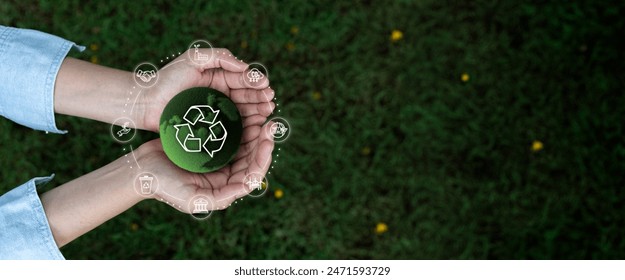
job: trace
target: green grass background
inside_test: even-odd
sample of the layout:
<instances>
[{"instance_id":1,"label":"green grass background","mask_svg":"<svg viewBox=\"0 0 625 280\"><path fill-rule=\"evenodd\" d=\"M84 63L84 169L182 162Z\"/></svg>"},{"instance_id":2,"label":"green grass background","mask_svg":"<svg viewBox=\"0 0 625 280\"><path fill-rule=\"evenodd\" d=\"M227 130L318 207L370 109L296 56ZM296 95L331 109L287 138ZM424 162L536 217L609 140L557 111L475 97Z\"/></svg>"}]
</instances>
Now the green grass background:
<instances>
[{"instance_id":1,"label":"green grass background","mask_svg":"<svg viewBox=\"0 0 625 280\"><path fill-rule=\"evenodd\" d=\"M145 201L61 249L68 259L497 259L625 259L625 129L624 120L625 1L261 1L129 1L115 4L103 1L8 1L0 2L0 24L42 30L85 45L96 44L98 49L72 55L88 60L96 56L100 64L127 70L144 61L156 62L186 48L195 39L203 38L247 61L259 61L268 67L272 86L277 92L280 114L291 122L293 133L281 148L279 159L270 177L270 192L264 198L243 200L228 210L215 213L208 221L199 222L156 201ZM57 177L44 191L105 165L124 153L109 135L109 125L88 120L58 116L58 127L69 130L69 135L47 135L0 119L0 188L3 193L33 177L56 173ZM388 232L377 234L373 231L378 221L388 224ZM394 29L403 31L403 39L392 43L389 36ZM544 149L533 153L530 148L534 139L544 142ZM140 133L135 146L156 136L150 133ZM280 200L272 194L277 187L285 192ZM467 83L459 79L464 71L471 76Z\"/></svg>"}]
</instances>

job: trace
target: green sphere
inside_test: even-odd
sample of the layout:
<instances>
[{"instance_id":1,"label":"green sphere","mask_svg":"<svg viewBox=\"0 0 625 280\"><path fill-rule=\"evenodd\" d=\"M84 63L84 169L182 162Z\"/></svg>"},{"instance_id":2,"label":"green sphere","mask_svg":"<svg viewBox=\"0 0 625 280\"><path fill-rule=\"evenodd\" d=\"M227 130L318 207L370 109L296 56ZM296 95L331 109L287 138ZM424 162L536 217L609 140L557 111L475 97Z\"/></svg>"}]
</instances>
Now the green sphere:
<instances>
[{"instance_id":1,"label":"green sphere","mask_svg":"<svg viewBox=\"0 0 625 280\"><path fill-rule=\"evenodd\" d=\"M160 119L160 136L164 151L168 158L176 165L185 170L197 173L211 172L220 169L231 161L237 152L240 145L243 130L241 116L234 103L222 93L216 90L198 87L184 90L171 99L164 109Z\"/></svg>"}]
</instances>

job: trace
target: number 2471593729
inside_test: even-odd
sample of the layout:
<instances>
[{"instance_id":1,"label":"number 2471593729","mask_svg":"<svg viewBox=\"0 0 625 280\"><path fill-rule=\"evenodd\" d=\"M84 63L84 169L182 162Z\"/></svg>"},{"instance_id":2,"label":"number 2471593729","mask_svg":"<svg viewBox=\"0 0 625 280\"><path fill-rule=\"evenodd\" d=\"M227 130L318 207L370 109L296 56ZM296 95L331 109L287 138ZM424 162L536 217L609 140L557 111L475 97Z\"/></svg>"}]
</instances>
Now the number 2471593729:
<instances>
[{"instance_id":1,"label":"number 2471593729","mask_svg":"<svg viewBox=\"0 0 625 280\"><path fill-rule=\"evenodd\" d=\"M326 271L327 275L331 276L336 275L388 275L390 272L390 267L358 267L355 266L351 267L328 267Z\"/></svg>"}]
</instances>

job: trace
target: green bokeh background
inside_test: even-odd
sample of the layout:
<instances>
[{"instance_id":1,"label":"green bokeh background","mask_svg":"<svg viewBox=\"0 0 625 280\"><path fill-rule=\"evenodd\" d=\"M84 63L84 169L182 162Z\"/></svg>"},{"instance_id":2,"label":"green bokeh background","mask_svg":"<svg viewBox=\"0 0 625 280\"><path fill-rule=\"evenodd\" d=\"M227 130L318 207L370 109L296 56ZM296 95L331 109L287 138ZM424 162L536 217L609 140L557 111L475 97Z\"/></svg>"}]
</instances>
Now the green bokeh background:
<instances>
[{"instance_id":1,"label":"green bokeh background","mask_svg":"<svg viewBox=\"0 0 625 280\"><path fill-rule=\"evenodd\" d=\"M280 148L267 195L258 199L246 199L227 210L215 213L208 221L199 222L159 202L145 201L61 249L68 259L416 259L625 259L625 124L625 86L625 1L437 1L187 1L179 3L136 0L118 4L77 1L3 1L0 5L0 24L43 30L94 48L73 56L129 71L143 61L157 62L184 49L195 39L205 38L215 46L227 48L245 61L259 61L268 67L272 86L277 94L279 115L288 119L294 132ZM57 117L58 127L69 130L69 135L48 135L0 119L0 154L1 189L3 193L33 177L57 173L57 178L44 191L95 169L122 155L122 147L111 139L108 124L62 116ZM135 145L157 136L152 133L139 133ZM378 235L374 230L380 221L388 225L388 231ZM545 148L533 153L531 149L533 141L541 141ZM392 30L402 31L402 40L391 41ZM284 194L279 200L274 196L278 187ZM467 83L460 80L463 72L469 75Z\"/></svg>"}]
</instances>

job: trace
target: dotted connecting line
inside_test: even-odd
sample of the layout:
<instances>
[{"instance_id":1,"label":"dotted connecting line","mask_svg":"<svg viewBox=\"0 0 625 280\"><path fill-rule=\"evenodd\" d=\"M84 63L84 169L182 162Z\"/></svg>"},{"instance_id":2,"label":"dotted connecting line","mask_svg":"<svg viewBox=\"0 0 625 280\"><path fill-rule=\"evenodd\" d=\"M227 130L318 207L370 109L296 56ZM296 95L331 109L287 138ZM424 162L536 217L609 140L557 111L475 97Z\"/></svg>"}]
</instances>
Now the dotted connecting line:
<instances>
[{"instance_id":1,"label":"dotted connecting line","mask_svg":"<svg viewBox=\"0 0 625 280\"><path fill-rule=\"evenodd\" d=\"M165 60L162 59L159 61L162 63L165 61L171 60L170 59L170 58L168 55ZM175 59L174 58L178 56L176 56L173 54L171 54L171 59ZM179 57L181 54L181 52L176 53L178 54Z\"/></svg>"},{"instance_id":2,"label":"dotted connecting line","mask_svg":"<svg viewBox=\"0 0 625 280\"><path fill-rule=\"evenodd\" d=\"M276 106L276 110L279 106L279 103L277 102L278 98L275 95L275 91L274 93L274 99ZM280 148L278 148L278 152L276 152L276 158L279 157ZM272 163L270 166L270 169L273 169L274 167L274 166ZM277 159L274 159L273 164L277 163ZM271 171L268 171L267 175L271 174ZM278 112L281 112L280 108L279 110L278 108Z\"/></svg>"},{"instance_id":3,"label":"dotted connecting line","mask_svg":"<svg viewBox=\"0 0 625 280\"><path fill-rule=\"evenodd\" d=\"M127 97L125 101L124 107L123 110L123 115L127 114L126 113L127 107L129 103L130 99L130 97ZM134 86L131 88L133 89L128 92L131 97L133 94L133 92L136 88L136 86Z\"/></svg>"},{"instance_id":4,"label":"dotted connecting line","mask_svg":"<svg viewBox=\"0 0 625 280\"><path fill-rule=\"evenodd\" d=\"M165 203L170 206L174 208L177 208L181 210L182 212L182 206L175 204L163 199L164 198L159 198L158 200Z\"/></svg>"}]
</instances>

